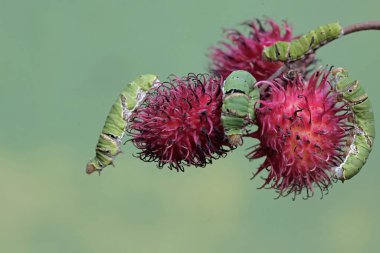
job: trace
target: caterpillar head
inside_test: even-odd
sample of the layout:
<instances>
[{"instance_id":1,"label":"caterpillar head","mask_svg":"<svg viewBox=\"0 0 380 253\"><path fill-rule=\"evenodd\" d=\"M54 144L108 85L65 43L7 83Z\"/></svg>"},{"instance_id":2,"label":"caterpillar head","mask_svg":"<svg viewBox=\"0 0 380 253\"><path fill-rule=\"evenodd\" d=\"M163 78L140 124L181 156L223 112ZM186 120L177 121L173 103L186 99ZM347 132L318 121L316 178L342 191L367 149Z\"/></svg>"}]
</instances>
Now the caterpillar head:
<instances>
[{"instance_id":1,"label":"caterpillar head","mask_svg":"<svg viewBox=\"0 0 380 253\"><path fill-rule=\"evenodd\" d=\"M345 180L344 175L344 171L342 167L340 165L339 167L335 167L333 170L333 176L337 179L343 181Z\"/></svg>"},{"instance_id":2,"label":"caterpillar head","mask_svg":"<svg viewBox=\"0 0 380 253\"><path fill-rule=\"evenodd\" d=\"M332 74L334 77L334 81L336 86L335 89L338 94L338 99L350 102L355 102L355 101L359 96L360 98L361 88L360 84L358 80L354 80L348 76L348 71L343 68L337 68L333 70L332 69Z\"/></svg>"},{"instance_id":3,"label":"caterpillar head","mask_svg":"<svg viewBox=\"0 0 380 253\"><path fill-rule=\"evenodd\" d=\"M236 91L241 92L247 95L248 95L251 90L253 89L256 82L256 80L249 72L241 70L237 70L237 71L232 72L226 79L223 86L223 89L225 93L230 93Z\"/></svg>"},{"instance_id":4,"label":"caterpillar head","mask_svg":"<svg viewBox=\"0 0 380 253\"><path fill-rule=\"evenodd\" d=\"M264 47L262 54L262 58L267 61L270 61L271 59L270 55L274 52L270 47ZM274 58L274 55L273 56Z\"/></svg>"},{"instance_id":5,"label":"caterpillar head","mask_svg":"<svg viewBox=\"0 0 380 253\"><path fill-rule=\"evenodd\" d=\"M96 160L96 158L95 158L91 160L87 163L86 169L86 173L89 175L96 171L100 172L102 169L102 168Z\"/></svg>"},{"instance_id":6,"label":"caterpillar head","mask_svg":"<svg viewBox=\"0 0 380 253\"><path fill-rule=\"evenodd\" d=\"M335 79L337 82L340 81L340 80L348 77L348 71L346 69L339 67L337 68L336 68L332 70L332 74Z\"/></svg>"},{"instance_id":7,"label":"caterpillar head","mask_svg":"<svg viewBox=\"0 0 380 253\"><path fill-rule=\"evenodd\" d=\"M238 146L239 144L239 146L243 144L243 142L242 135L240 134L232 134L234 135L229 135L227 136L228 138L229 143L233 146Z\"/></svg>"}]
</instances>

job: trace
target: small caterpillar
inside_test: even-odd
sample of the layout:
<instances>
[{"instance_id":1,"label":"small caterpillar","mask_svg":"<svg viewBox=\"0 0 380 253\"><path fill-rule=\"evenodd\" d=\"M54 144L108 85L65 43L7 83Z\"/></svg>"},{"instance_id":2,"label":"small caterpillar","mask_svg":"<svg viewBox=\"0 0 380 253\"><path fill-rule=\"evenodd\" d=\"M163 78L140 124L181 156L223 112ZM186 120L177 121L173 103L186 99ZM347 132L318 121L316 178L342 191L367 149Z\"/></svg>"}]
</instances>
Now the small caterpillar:
<instances>
[{"instance_id":1,"label":"small caterpillar","mask_svg":"<svg viewBox=\"0 0 380 253\"><path fill-rule=\"evenodd\" d=\"M230 144L234 146L242 144L242 136L247 118L252 120L255 119L254 108L254 103L258 100L260 95L259 90L254 87L256 80L250 73L246 71L239 70L231 73L226 79L223 86L224 98L222 108L222 115L221 119L228 139Z\"/></svg>"},{"instance_id":2,"label":"small caterpillar","mask_svg":"<svg viewBox=\"0 0 380 253\"><path fill-rule=\"evenodd\" d=\"M339 166L334 169L335 177L343 181L351 178L359 172L366 162L370 152L371 152L375 136L374 115L371 103L366 92L360 82L349 77L347 71L342 68L337 68L332 71L336 87L335 88L339 95L338 99L348 104L349 107L352 112L353 116L352 122L354 126L353 139L348 152L343 162Z\"/></svg>"},{"instance_id":3,"label":"small caterpillar","mask_svg":"<svg viewBox=\"0 0 380 253\"><path fill-rule=\"evenodd\" d=\"M149 74L145 75L142 75L129 83L121 93L116 101L113 105L108 115L98 141L96 148L96 156L88 162L86 168L86 173L90 174L96 171L100 172L104 168L109 165L113 164L116 155L122 152L121 151L120 147L122 139L125 133L129 118L134 110L138 107L145 97L148 90L159 82L156 75Z\"/></svg>"},{"instance_id":4,"label":"small caterpillar","mask_svg":"<svg viewBox=\"0 0 380 253\"><path fill-rule=\"evenodd\" d=\"M263 59L273 61L279 61L288 63L296 61L301 59L307 55L312 53L321 46L329 42L338 38L343 34L343 30L339 23L330 23L313 30L297 39L290 42L280 41L268 47L265 47L262 54Z\"/></svg>"}]
</instances>

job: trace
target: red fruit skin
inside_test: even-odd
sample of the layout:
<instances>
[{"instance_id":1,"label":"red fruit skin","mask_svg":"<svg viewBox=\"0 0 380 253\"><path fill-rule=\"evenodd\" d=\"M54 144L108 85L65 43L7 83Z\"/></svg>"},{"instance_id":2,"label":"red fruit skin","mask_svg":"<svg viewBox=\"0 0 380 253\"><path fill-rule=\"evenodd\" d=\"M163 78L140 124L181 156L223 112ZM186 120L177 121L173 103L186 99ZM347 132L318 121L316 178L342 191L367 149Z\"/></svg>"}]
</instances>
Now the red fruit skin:
<instances>
[{"instance_id":1,"label":"red fruit skin","mask_svg":"<svg viewBox=\"0 0 380 253\"><path fill-rule=\"evenodd\" d=\"M262 82L257 85L269 85L270 95L264 100L259 101L260 107L256 109L258 130L250 136L260 140L260 144L254 147L248 158L253 159L267 156L253 177L265 170L269 171L261 188L274 188L282 197L291 194L298 195L305 189L307 198L313 195L315 186L321 190L322 196L332 184L332 168L341 163L344 157L344 148L348 139L350 125L348 121L350 113L346 105L337 102L337 94L328 82L329 72L323 71L315 71L307 82L299 74L292 80L287 79L285 85L274 82Z\"/></svg>"},{"instance_id":2,"label":"red fruit skin","mask_svg":"<svg viewBox=\"0 0 380 253\"><path fill-rule=\"evenodd\" d=\"M133 113L129 132L132 137L132 141L136 147L142 150L138 153L138 157L145 161L153 161L158 162L158 167L161 168L166 164L172 169L184 171L184 166L194 165L196 167L203 167L212 162L212 160L226 155L232 148L228 143L224 133L224 129L221 122L221 110L223 94L222 89L223 79L214 76L189 74L186 78L175 77L170 81L162 84L157 88L148 93L143 105Z\"/></svg>"},{"instance_id":3,"label":"red fruit skin","mask_svg":"<svg viewBox=\"0 0 380 253\"><path fill-rule=\"evenodd\" d=\"M232 72L236 70L245 70L249 72L259 81L266 80L274 74L279 68L283 66L283 63L266 61L262 59L262 51L265 46L269 46L278 41L290 41L293 39L291 27L286 23L284 23L285 34L281 34L281 30L278 24L269 18L266 22L270 25L270 29L266 29L262 26L260 21L250 22L244 23L249 27L250 31L249 36L246 36L237 30L232 29L226 31L226 37L230 42L221 42L223 47L221 48L215 46L211 48L210 59L211 57L212 62L210 67L212 72L221 75L224 79Z\"/></svg>"}]
</instances>

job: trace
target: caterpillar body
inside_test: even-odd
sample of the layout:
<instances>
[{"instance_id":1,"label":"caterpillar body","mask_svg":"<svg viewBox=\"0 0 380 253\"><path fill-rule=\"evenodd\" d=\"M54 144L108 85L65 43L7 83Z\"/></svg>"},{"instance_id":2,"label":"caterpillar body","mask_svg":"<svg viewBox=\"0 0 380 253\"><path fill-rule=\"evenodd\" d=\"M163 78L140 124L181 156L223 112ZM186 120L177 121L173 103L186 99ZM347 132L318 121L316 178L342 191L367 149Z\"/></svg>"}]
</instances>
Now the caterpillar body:
<instances>
[{"instance_id":1,"label":"caterpillar body","mask_svg":"<svg viewBox=\"0 0 380 253\"><path fill-rule=\"evenodd\" d=\"M337 68L332 71L334 78L335 88L339 95L339 100L345 102L349 107L353 115L352 122L354 126L352 143L344 160L339 166L334 169L335 177L343 181L351 178L359 172L366 162L371 151L374 142L375 134L374 115L371 103L366 92L360 82L349 77L347 71L342 68Z\"/></svg>"},{"instance_id":2,"label":"caterpillar body","mask_svg":"<svg viewBox=\"0 0 380 253\"><path fill-rule=\"evenodd\" d=\"M245 125L247 124L246 120L255 120L254 107L254 103L258 100L260 95L259 90L255 88L256 80L250 73L246 71L239 70L231 73L226 79L223 86L224 95L222 109L222 118L221 116L222 123L225 129L225 133L231 145L234 146L242 144L242 137Z\"/></svg>"},{"instance_id":3,"label":"caterpillar body","mask_svg":"<svg viewBox=\"0 0 380 253\"><path fill-rule=\"evenodd\" d=\"M293 40L290 42L280 41L270 46L264 48L262 55L263 59L273 61L278 61L290 63L301 59L307 55L312 53L321 46L329 42L338 38L343 34L343 30L339 23L330 23L313 30L297 39Z\"/></svg>"},{"instance_id":4,"label":"caterpillar body","mask_svg":"<svg viewBox=\"0 0 380 253\"><path fill-rule=\"evenodd\" d=\"M88 162L86 168L86 173L90 174L96 171L100 172L104 168L109 165L113 165L114 158L121 152L120 146L127 127L128 121L133 111L138 107L145 97L148 90L159 82L157 76L152 74L148 74L140 76L133 81L129 83L121 93L116 101L113 105L107 117L96 147L96 156Z\"/></svg>"}]
</instances>

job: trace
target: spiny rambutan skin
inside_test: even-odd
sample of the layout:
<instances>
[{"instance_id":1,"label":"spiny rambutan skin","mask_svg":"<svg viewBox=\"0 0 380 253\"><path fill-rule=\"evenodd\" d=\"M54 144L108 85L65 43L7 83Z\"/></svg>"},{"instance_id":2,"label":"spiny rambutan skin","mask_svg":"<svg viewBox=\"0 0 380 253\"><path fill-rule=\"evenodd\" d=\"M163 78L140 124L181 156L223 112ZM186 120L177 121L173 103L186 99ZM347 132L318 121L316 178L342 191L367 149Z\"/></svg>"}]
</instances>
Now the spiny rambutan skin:
<instances>
[{"instance_id":1,"label":"spiny rambutan skin","mask_svg":"<svg viewBox=\"0 0 380 253\"><path fill-rule=\"evenodd\" d=\"M287 79L285 86L274 81L270 82L264 81L257 85L268 85L270 90L269 97L259 101L260 105L256 110L258 130L250 136L256 138L261 141L247 157L253 159L266 156L265 160L253 177L267 169L268 174L261 188L273 188L279 193L279 197L294 194L294 198L305 189L307 198L313 195L315 186L321 190L322 196L332 184L333 178L332 168L338 165L343 161L344 155L343 151L347 141L350 125L348 121L350 114L347 106L337 102L338 95L330 85L329 80L329 71L315 71L307 82L299 74L293 79Z\"/></svg>"},{"instance_id":2,"label":"spiny rambutan skin","mask_svg":"<svg viewBox=\"0 0 380 253\"><path fill-rule=\"evenodd\" d=\"M265 46L269 46L278 41L289 41L293 40L291 27L286 23L284 23L285 34L281 34L281 30L278 24L269 18L266 22L270 25L271 29L265 29L259 20L244 23L251 29L250 34L246 36L237 30L232 29L226 31L226 38L231 42L220 42L224 48L219 48L215 46L211 48L210 58L212 59L211 70L212 72L220 75L225 79L232 72L236 70L244 70L249 72L259 81L266 80L274 74L279 68L283 66L283 63L266 61L262 59L262 51Z\"/></svg>"},{"instance_id":3,"label":"spiny rambutan skin","mask_svg":"<svg viewBox=\"0 0 380 253\"><path fill-rule=\"evenodd\" d=\"M168 82L162 84L148 93L144 104L132 114L130 128L130 135L135 146L142 150L138 154L139 158L145 161L153 161L158 162L158 167L161 168L166 164L172 169L184 171L184 166L193 165L197 167L202 167L212 162L212 160L226 155L232 148L228 143L224 133L224 129L221 122L221 110L223 94L222 89L223 79L214 76L189 74L188 76L183 78L175 77Z\"/></svg>"}]
</instances>

